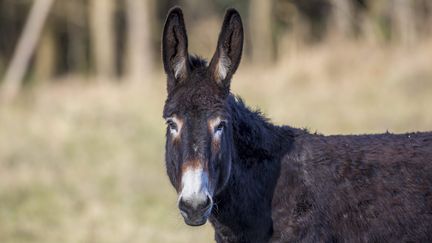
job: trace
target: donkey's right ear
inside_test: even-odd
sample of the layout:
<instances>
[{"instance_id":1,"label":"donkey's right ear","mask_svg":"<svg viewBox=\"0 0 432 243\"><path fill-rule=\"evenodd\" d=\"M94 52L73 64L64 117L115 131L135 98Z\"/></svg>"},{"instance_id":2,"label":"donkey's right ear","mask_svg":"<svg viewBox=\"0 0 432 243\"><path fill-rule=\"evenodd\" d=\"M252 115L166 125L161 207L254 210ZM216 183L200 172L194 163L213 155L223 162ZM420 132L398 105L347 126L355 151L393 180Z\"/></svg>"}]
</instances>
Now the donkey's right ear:
<instances>
[{"instance_id":1,"label":"donkey's right ear","mask_svg":"<svg viewBox=\"0 0 432 243\"><path fill-rule=\"evenodd\" d=\"M188 43L187 36L182 10L178 7L173 7L169 12L165 23L162 40L162 50L164 70L168 76L168 91L171 91L177 84L185 79L190 71L189 63L188 50Z\"/></svg>"}]
</instances>

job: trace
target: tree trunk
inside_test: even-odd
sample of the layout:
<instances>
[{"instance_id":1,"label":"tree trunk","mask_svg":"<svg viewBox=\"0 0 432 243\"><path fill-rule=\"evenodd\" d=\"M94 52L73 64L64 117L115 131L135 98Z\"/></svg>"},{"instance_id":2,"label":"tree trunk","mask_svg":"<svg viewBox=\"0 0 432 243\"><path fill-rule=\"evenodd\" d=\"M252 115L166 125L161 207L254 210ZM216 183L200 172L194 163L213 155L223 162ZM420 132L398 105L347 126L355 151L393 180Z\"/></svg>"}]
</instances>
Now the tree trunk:
<instances>
[{"instance_id":1,"label":"tree trunk","mask_svg":"<svg viewBox=\"0 0 432 243\"><path fill-rule=\"evenodd\" d=\"M111 0L90 0L90 35L91 49L96 75L97 81L105 81L113 78L115 69L115 50L113 18L115 2Z\"/></svg>"},{"instance_id":2,"label":"tree trunk","mask_svg":"<svg viewBox=\"0 0 432 243\"><path fill-rule=\"evenodd\" d=\"M88 59L86 53L86 42L87 34L86 29L88 22L86 18L86 2L79 0L70 1L64 2L62 11L64 11L66 16L66 24L68 40L67 47L68 50L67 55L67 60L68 64L69 72L76 72L80 74L85 74L88 70Z\"/></svg>"},{"instance_id":3,"label":"tree trunk","mask_svg":"<svg viewBox=\"0 0 432 243\"><path fill-rule=\"evenodd\" d=\"M6 72L2 87L2 99L7 102L15 97L21 86L25 74L28 69L29 62L36 46L43 28L45 22L48 16L50 10L55 0L36 0L33 5L19 40L10 64Z\"/></svg>"},{"instance_id":4,"label":"tree trunk","mask_svg":"<svg viewBox=\"0 0 432 243\"><path fill-rule=\"evenodd\" d=\"M403 0L393 0L394 13L393 20L393 32L397 40L401 42L402 44L407 45L411 44L417 39L417 35L415 21L416 17L413 5L413 1Z\"/></svg>"},{"instance_id":5,"label":"tree trunk","mask_svg":"<svg viewBox=\"0 0 432 243\"><path fill-rule=\"evenodd\" d=\"M432 38L432 1L428 0L427 4L428 12L428 20L426 24L428 33L430 38L431 36Z\"/></svg>"},{"instance_id":6,"label":"tree trunk","mask_svg":"<svg viewBox=\"0 0 432 243\"><path fill-rule=\"evenodd\" d=\"M251 0L249 10L249 25L251 30L252 56L252 62L256 64L264 64L269 63L273 61L273 55L274 49L272 37L272 0Z\"/></svg>"},{"instance_id":7,"label":"tree trunk","mask_svg":"<svg viewBox=\"0 0 432 243\"><path fill-rule=\"evenodd\" d=\"M127 53L126 58L126 75L130 82L148 82L154 66L153 61L153 51L151 37L152 37L151 24L151 15L153 8L153 2L150 0L127 0L127 9L128 31Z\"/></svg>"},{"instance_id":8,"label":"tree trunk","mask_svg":"<svg viewBox=\"0 0 432 243\"><path fill-rule=\"evenodd\" d=\"M50 79L54 73L55 69L56 57L55 37L52 28L48 28L42 35L37 51L35 55L34 70L34 74L35 80L39 83L43 83Z\"/></svg>"},{"instance_id":9,"label":"tree trunk","mask_svg":"<svg viewBox=\"0 0 432 243\"><path fill-rule=\"evenodd\" d=\"M333 23L334 29L333 34L338 35L336 36L344 38L352 36L353 32L353 27L354 27L353 23L354 19L354 9L353 2L350 0L331 0L333 13Z\"/></svg>"}]
</instances>

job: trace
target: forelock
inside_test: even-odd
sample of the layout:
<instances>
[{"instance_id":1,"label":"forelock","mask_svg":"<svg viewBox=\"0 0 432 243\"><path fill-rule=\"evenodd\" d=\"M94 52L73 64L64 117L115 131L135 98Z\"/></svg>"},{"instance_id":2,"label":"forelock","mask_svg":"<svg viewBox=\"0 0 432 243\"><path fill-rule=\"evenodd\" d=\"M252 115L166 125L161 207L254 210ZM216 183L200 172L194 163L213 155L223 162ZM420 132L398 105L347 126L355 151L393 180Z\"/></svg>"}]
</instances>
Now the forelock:
<instances>
[{"instance_id":1,"label":"forelock","mask_svg":"<svg viewBox=\"0 0 432 243\"><path fill-rule=\"evenodd\" d=\"M187 112L194 111L199 112L203 110L214 110L223 109L225 102L225 98L222 93L220 88L214 80L211 80L211 76L207 73L207 61L199 57L191 55L189 61L191 69L191 75L183 83L179 85L169 93L165 106L164 115L168 115L172 112Z\"/></svg>"},{"instance_id":2,"label":"forelock","mask_svg":"<svg viewBox=\"0 0 432 243\"><path fill-rule=\"evenodd\" d=\"M220 95L216 85L212 85L204 81L206 80L202 80L195 83L186 84L174 91L172 95L168 99L166 105L166 112L199 112L209 110L209 111L223 109L225 105L225 99Z\"/></svg>"},{"instance_id":3,"label":"forelock","mask_svg":"<svg viewBox=\"0 0 432 243\"><path fill-rule=\"evenodd\" d=\"M189 58L190 65L192 70L199 68L206 67L207 67L207 61L203 58L196 55L190 55Z\"/></svg>"}]
</instances>

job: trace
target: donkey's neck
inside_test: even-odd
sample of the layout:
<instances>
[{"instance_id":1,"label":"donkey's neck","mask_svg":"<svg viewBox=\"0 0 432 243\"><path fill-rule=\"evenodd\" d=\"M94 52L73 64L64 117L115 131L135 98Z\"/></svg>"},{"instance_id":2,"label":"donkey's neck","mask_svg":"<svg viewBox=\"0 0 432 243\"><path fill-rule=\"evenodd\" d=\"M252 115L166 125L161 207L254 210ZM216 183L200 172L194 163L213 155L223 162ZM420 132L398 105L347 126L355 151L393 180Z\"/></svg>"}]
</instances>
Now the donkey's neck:
<instances>
[{"instance_id":1,"label":"donkey's neck","mask_svg":"<svg viewBox=\"0 0 432 243\"><path fill-rule=\"evenodd\" d=\"M244 240L252 242L266 242L272 233L271 202L275 186L279 175L281 158L290 148L294 138L301 131L293 128L276 126L272 124L258 112L251 111L240 99L230 96L228 101L231 111L231 117L233 129L233 139L234 153L231 174L228 184L224 190L215 198L216 206L211 219L216 231L216 237L226 238L222 241L234 242Z\"/></svg>"}]
</instances>

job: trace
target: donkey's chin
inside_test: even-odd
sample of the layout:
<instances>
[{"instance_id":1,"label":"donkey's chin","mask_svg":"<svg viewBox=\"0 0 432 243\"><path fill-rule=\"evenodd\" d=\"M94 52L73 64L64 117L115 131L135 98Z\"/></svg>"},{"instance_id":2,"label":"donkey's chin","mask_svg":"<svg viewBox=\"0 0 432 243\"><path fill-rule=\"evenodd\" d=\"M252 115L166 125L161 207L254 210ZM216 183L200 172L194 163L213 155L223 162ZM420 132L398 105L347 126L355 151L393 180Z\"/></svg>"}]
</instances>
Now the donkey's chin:
<instances>
[{"instance_id":1,"label":"donkey's chin","mask_svg":"<svg viewBox=\"0 0 432 243\"><path fill-rule=\"evenodd\" d=\"M207 218L205 217L203 217L199 219L190 220L186 218L184 218L185 223L190 226L194 226L195 227L204 225L207 222Z\"/></svg>"},{"instance_id":2,"label":"donkey's chin","mask_svg":"<svg viewBox=\"0 0 432 243\"><path fill-rule=\"evenodd\" d=\"M182 211L181 212L181 216L182 214L185 223L190 226L200 226L204 225L207 221L208 217L209 217L211 212L211 208L210 208L203 214L195 214L189 215Z\"/></svg>"}]
</instances>

